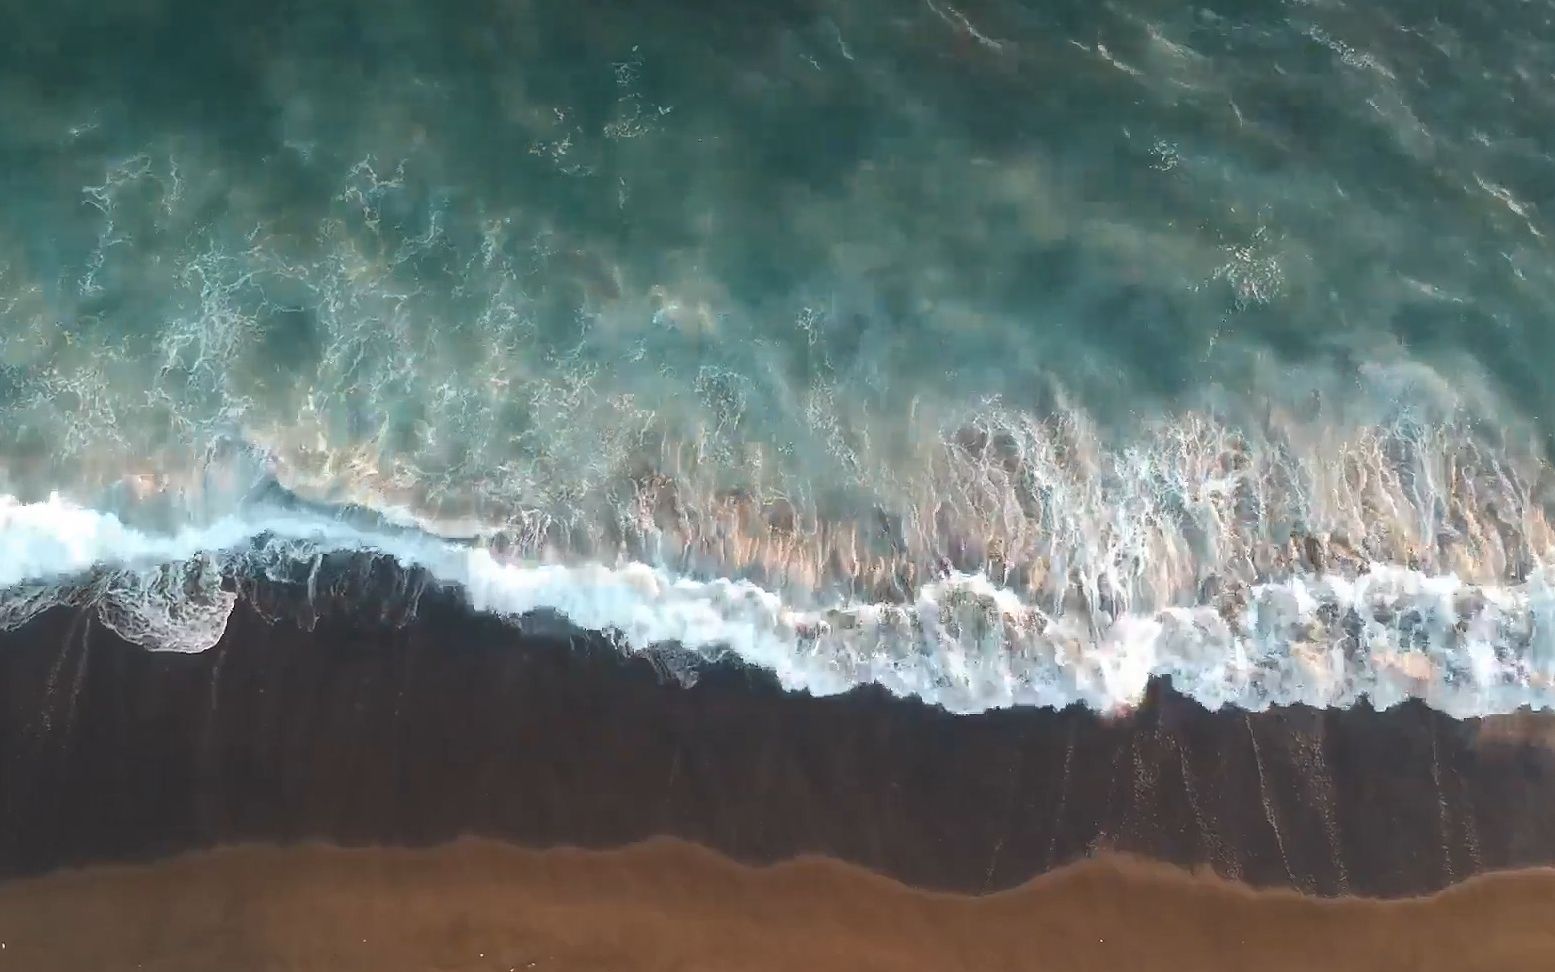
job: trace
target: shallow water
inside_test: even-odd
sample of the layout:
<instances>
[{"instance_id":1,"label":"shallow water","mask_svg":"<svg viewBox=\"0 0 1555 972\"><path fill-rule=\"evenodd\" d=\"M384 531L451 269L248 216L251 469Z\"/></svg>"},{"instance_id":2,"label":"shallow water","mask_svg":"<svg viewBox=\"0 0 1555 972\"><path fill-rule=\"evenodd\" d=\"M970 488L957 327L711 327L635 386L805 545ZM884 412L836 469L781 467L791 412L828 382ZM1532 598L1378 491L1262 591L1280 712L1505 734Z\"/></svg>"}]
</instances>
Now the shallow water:
<instances>
[{"instance_id":1,"label":"shallow water","mask_svg":"<svg viewBox=\"0 0 1555 972\"><path fill-rule=\"evenodd\" d=\"M708 657L731 649L799 688L825 693L872 681L964 711L1011 704L1128 706L1161 674L1209 705L1424 700L1459 715L1555 700L1547 453L1555 385L1544 375L1555 274L1547 241L1555 23L1535 5L1296 4L801 3L622 10L613 5L486 4L452 13L427 1L262 6L166 1L5 9L0 76L0 475L0 623L15 624L61 598L87 602L146 647L200 650L216 641L245 570L309 577L323 551L369 547L466 589L475 605L511 616L552 608L639 651L669 641Z\"/></svg>"}]
</instances>

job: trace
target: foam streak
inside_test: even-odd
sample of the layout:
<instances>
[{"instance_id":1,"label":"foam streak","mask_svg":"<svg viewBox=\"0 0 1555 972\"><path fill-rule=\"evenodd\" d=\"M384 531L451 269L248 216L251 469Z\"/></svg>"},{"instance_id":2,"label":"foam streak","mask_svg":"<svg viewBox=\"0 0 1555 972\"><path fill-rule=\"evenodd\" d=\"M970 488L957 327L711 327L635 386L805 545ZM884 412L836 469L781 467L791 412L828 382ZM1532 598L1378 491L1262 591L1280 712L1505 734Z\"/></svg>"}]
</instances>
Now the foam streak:
<instances>
[{"instance_id":1,"label":"foam streak","mask_svg":"<svg viewBox=\"0 0 1555 972\"><path fill-rule=\"evenodd\" d=\"M379 531L316 511L255 506L200 527L157 536L128 527L114 516L53 497L39 504L0 498L0 625L13 628L54 603L83 598L118 632L152 649L201 651L217 643L236 598L222 578L307 565L328 554L379 553L463 591L474 609L513 620L551 611L582 628L615 634L623 650L638 652L673 646L707 660L729 654L774 672L787 689L825 695L871 683L963 713L1019 705L1058 706L1080 703L1105 711L1137 705L1152 677L1164 676L1206 706L1261 710L1278 703L1347 708L1365 696L1382 708L1414 696L1459 718L1555 705L1555 599L1545 567L1519 585L1480 586L1395 565L1374 564L1358 574L1310 573L1244 588L1206 603L1108 619L1081 610L1049 615L983 576L955 573L919 587L908 604L840 604L821 610L796 610L779 594L743 580L687 578L646 563L566 565L508 561L481 544L452 541L419 531Z\"/></svg>"}]
</instances>

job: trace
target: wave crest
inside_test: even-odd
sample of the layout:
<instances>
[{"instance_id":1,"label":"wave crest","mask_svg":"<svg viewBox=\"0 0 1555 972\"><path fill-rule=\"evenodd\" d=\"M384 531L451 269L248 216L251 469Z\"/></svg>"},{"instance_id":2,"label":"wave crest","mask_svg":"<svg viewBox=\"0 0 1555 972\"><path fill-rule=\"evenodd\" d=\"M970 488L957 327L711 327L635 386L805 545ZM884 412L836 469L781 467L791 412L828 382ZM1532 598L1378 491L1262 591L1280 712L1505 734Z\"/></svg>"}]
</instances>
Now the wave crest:
<instances>
[{"instance_id":1,"label":"wave crest","mask_svg":"<svg viewBox=\"0 0 1555 972\"><path fill-rule=\"evenodd\" d=\"M350 611L375 590L385 619L404 624L427 582L459 588L473 608L523 624L538 614L559 615L578 627L612 634L624 651L661 654L668 649L709 661L731 656L773 672L786 688L828 695L871 683L963 713L1014 705L1063 706L1078 703L1109 712L1138 704L1151 677L1170 677L1177 689L1210 707L1233 705L1256 711L1277 704L1352 706L1364 696L1383 708L1413 696L1458 717L1555 706L1555 594L1543 565L1518 584L1481 584L1398 565L1372 563L1355 573L1309 570L1254 584L1226 583L1198 604L1105 614L1076 605L1052 612L984 575L949 570L898 602L847 602L807 609L747 580L690 578L647 563L545 564L515 559L485 541L456 541L409 529L380 530L318 511L259 504L207 526L155 537L127 527L113 515L81 508L56 496L43 503L0 502L0 544L12 552L34 543L30 559L14 559L0 598L0 626L15 628L54 603L84 605L123 637L155 649L193 651L214 645L246 579L261 577L295 587L314 611L324 601Z\"/></svg>"}]
</instances>

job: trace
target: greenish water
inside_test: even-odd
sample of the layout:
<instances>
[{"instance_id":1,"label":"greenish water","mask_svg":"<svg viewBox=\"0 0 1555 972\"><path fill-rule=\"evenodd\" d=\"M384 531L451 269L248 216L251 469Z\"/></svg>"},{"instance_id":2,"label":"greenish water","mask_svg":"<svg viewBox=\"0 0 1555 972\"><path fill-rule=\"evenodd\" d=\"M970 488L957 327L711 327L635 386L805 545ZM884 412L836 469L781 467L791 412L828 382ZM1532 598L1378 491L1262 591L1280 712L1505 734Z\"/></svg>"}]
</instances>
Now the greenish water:
<instances>
[{"instance_id":1,"label":"greenish water","mask_svg":"<svg viewBox=\"0 0 1555 972\"><path fill-rule=\"evenodd\" d=\"M846 687L921 654L954 682L963 650L1020 684L1027 631L1043 664L1158 671L1177 665L1243 704L1294 696L1347 705L1381 664L1477 673L1465 711L1542 698L1550 377L1555 278L1546 212L1555 193L1555 15L1542 4L1096 3L463 4L6 3L0 12L0 436L1 548L16 566L0 579L36 585L96 563L165 609L172 587L147 596L143 572L200 552L231 575L232 518L263 534L277 505L333 516L466 539L513 569L651 569L657 583L747 581L793 613L760 658L829 658L794 684ZM721 620L645 628L637 640L727 644L726 609L697 604ZM1281 689L1252 692L1225 667L1248 653L1278 657ZM1127 699L1134 680L1069 681L1039 701ZM134 535L48 526L51 496ZM524 602L614 629L631 626L553 594ZM1302 643L1337 667L1317 676L1288 659ZM861 626L870 642L837 663L831 641ZM980 689L953 705L1008 704ZM972 605L965 631L946 590ZM634 592L649 615L667 594Z\"/></svg>"}]
</instances>

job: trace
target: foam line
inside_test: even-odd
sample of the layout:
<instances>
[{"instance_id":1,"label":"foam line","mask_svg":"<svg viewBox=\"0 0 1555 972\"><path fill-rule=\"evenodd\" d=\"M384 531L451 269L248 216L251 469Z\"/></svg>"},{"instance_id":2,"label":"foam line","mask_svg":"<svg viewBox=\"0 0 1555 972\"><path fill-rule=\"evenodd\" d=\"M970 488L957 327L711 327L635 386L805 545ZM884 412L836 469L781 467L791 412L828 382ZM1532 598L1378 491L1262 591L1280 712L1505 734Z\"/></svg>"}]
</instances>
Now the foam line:
<instances>
[{"instance_id":1,"label":"foam line","mask_svg":"<svg viewBox=\"0 0 1555 972\"><path fill-rule=\"evenodd\" d=\"M1459 718L1555 705L1555 594L1545 567L1519 585L1487 586L1378 563L1353 576L1313 573L1244 588L1212 602L1111 618L1082 610L1050 615L979 575L952 573L917 588L909 604L839 604L823 610L795 610L779 594L743 580L682 578L648 563L562 565L507 561L483 546L409 530L378 530L310 509L252 506L208 524L159 536L129 527L114 516L55 497L37 504L0 497L0 626L13 627L82 586L82 575L95 571L88 600L113 628L152 649L195 651L215 645L236 599L221 575L306 565L331 552L379 552L463 591L474 609L512 620L549 610L586 629L613 633L626 651L658 650L670 644L708 660L728 653L773 672L786 688L825 696L870 683L962 713L1019 705L1058 706L1079 703L1109 712L1138 704L1151 677L1169 676L1178 689L1212 708L1229 705L1257 711L1279 703L1348 708L1364 696L1381 708L1414 697Z\"/></svg>"}]
</instances>

